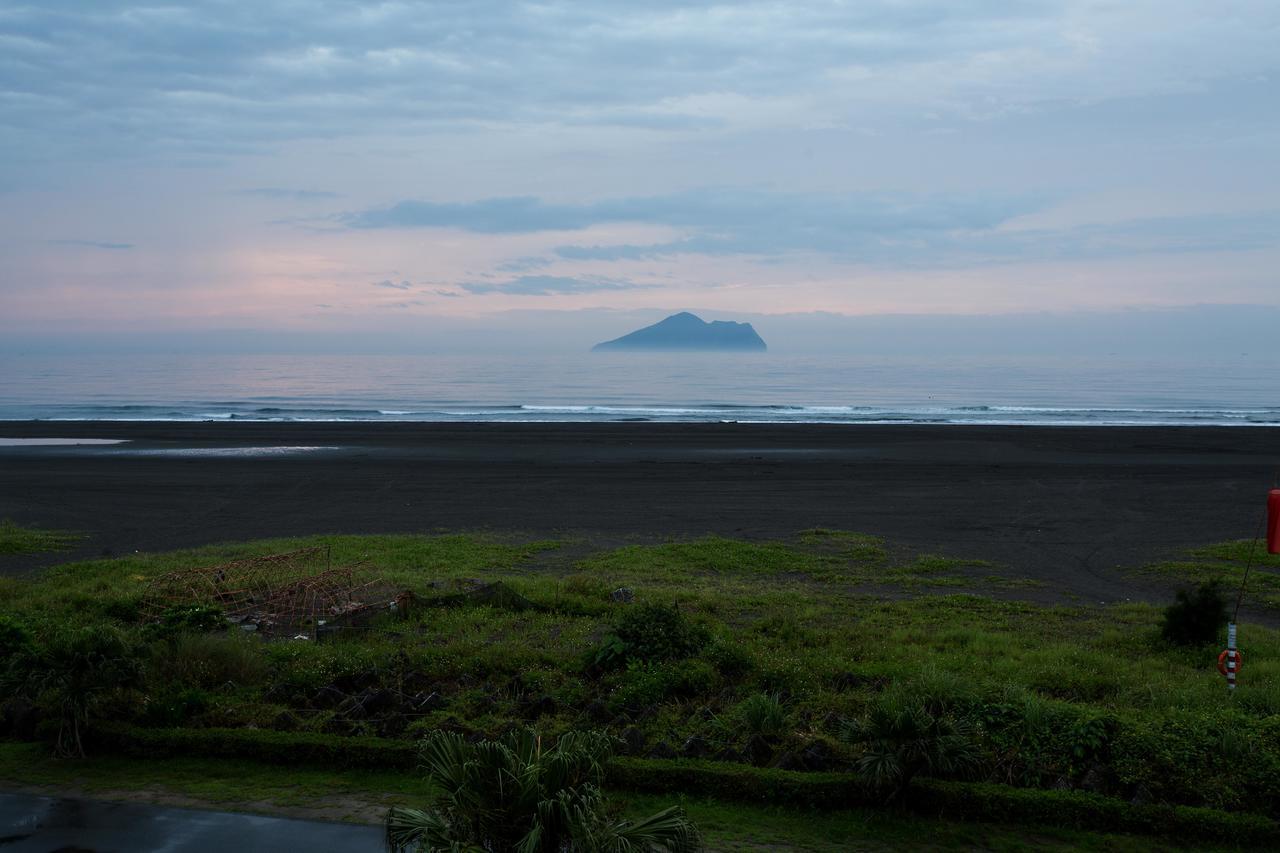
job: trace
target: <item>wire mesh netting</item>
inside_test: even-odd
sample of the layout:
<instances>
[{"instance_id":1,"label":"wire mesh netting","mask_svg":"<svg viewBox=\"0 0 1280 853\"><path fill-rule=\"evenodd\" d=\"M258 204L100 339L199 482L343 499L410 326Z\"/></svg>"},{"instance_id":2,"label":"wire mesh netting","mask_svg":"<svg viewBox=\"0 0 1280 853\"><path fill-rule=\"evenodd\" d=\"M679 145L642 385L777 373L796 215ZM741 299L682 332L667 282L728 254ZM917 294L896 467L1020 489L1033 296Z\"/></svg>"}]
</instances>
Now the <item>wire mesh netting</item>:
<instances>
[{"instance_id":1,"label":"wire mesh netting","mask_svg":"<svg viewBox=\"0 0 1280 853\"><path fill-rule=\"evenodd\" d=\"M172 608L199 605L221 608L231 622L268 634L286 635L313 634L322 626L353 625L380 612L405 606L408 593L396 591L361 563L332 568L328 548L314 547L295 551L236 560L213 566L171 572L151 580L143 599L142 612L148 621L158 621Z\"/></svg>"}]
</instances>

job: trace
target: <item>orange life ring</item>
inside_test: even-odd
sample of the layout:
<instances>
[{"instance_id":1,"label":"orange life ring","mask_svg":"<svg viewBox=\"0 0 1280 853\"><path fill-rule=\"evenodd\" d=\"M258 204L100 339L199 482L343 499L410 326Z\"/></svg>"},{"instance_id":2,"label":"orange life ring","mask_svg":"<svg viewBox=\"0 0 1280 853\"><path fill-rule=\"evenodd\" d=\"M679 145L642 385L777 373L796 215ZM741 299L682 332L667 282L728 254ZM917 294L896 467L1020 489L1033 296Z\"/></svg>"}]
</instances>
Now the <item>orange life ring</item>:
<instances>
[{"instance_id":1,"label":"orange life ring","mask_svg":"<svg viewBox=\"0 0 1280 853\"><path fill-rule=\"evenodd\" d=\"M1222 675L1228 676L1227 661L1230 650L1224 650L1219 655L1217 661L1217 668ZM1238 674L1242 668L1242 656L1238 649L1235 652L1235 672Z\"/></svg>"}]
</instances>

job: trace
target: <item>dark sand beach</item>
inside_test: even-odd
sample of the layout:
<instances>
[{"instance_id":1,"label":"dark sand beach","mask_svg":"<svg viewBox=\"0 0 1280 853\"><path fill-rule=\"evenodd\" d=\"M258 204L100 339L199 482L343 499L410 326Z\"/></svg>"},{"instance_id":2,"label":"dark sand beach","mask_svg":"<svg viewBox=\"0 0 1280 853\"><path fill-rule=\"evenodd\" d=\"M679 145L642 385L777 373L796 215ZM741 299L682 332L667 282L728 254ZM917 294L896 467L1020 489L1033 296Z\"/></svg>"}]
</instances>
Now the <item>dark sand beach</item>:
<instances>
[{"instance_id":1,"label":"dark sand beach","mask_svg":"<svg viewBox=\"0 0 1280 853\"><path fill-rule=\"evenodd\" d=\"M238 423L5 422L0 438L73 437L129 440L118 446L0 447L0 518L89 534L69 553L5 559L2 571L15 572L70 558L178 548L232 540L323 533L426 532L485 529L541 536L578 535L606 543L714 534L752 539L778 538L815 525L877 534L900 546L997 562L1082 600L1107 601L1143 596L1142 583L1118 570L1177 554L1180 548L1253 535L1280 456L1280 431L1263 428L1186 428L636 424Z\"/></svg>"}]
</instances>

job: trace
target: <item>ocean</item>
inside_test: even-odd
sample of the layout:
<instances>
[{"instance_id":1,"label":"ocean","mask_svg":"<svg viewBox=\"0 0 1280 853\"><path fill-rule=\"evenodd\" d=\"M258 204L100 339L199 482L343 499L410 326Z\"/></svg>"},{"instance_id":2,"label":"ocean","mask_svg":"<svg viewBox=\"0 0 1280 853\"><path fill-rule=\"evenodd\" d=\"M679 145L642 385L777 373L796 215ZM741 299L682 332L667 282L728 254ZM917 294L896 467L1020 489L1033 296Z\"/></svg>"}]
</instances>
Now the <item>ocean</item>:
<instances>
[{"instance_id":1,"label":"ocean","mask_svg":"<svg viewBox=\"0 0 1280 853\"><path fill-rule=\"evenodd\" d=\"M0 420L151 420L587 422L608 421L1110 425L1280 425L1280 371L1271 359L1241 357L1232 361L1175 363L1073 358L983 359L824 357L769 353L735 355L675 353L482 356L249 356L11 356L0 359Z\"/></svg>"}]
</instances>

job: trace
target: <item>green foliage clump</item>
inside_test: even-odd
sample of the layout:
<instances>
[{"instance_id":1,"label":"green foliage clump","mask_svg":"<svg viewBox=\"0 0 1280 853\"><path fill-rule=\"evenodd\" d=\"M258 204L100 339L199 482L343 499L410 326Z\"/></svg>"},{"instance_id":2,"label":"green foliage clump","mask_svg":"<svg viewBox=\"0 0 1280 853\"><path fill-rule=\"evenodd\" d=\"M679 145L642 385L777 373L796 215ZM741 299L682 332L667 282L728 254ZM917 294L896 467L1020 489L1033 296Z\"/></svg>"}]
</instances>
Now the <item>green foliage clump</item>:
<instances>
[{"instance_id":1,"label":"green foliage clump","mask_svg":"<svg viewBox=\"0 0 1280 853\"><path fill-rule=\"evenodd\" d=\"M693 625L679 608L673 605L649 603L626 609L614 627L614 634L626 644L628 659L647 661L661 661L682 659L696 654L708 640L707 632L699 626Z\"/></svg>"},{"instance_id":2,"label":"green foliage clump","mask_svg":"<svg viewBox=\"0 0 1280 853\"><path fill-rule=\"evenodd\" d=\"M749 735L766 735L773 736L785 734L790 725L790 716L779 694L756 693L750 696L734 707L734 716L742 729Z\"/></svg>"},{"instance_id":3,"label":"green foliage clump","mask_svg":"<svg viewBox=\"0 0 1280 853\"><path fill-rule=\"evenodd\" d=\"M79 628L66 628L54 633L30 655L20 681L20 690L30 695L57 719L56 753L63 756L84 757L83 734L107 695L138 685L141 673L139 648L117 629L106 626L87 626Z\"/></svg>"},{"instance_id":4,"label":"green foliage clump","mask_svg":"<svg viewBox=\"0 0 1280 853\"><path fill-rule=\"evenodd\" d=\"M17 657L27 653L31 649L32 643L31 635L24 624L13 617L0 615L0 669L5 663L13 661Z\"/></svg>"},{"instance_id":5,"label":"green foliage clump","mask_svg":"<svg viewBox=\"0 0 1280 853\"><path fill-rule=\"evenodd\" d=\"M612 738L596 732L565 733L553 747L545 748L540 735L525 728L496 741L469 743L458 734L439 732L425 739L422 751L424 769L439 794L428 809L392 808L386 818L386 846L394 853L427 850L508 850L523 853L614 853L643 850L683 853L703 849L700 835L677 805L640 820L614 820L609 816L601 788L605 765L612 753Z\"/></svg>"},{"instance_id":6,"label":"green foliage clump","mask_svg":"<svg viewBox=\"0 0 1280 853\"><path fill-rule=\"evenodd\" d=\"M252 637L242 636L238 633L229 635L186 634L178 636L153 650L149 674L153 682L166 686L175 684L201 688L213 688L227 686L250 686L262 683L268 675L269 667L259 648L261 644Z\"/></svg>"},{"instance_id":7,"label":"green foliage clump","mask_svg":"<svg viewBox=\"0 0 1280 853\"><path fill-rule=\"evenodd\" d=\"M841 734L850 743L862 746L863 751L855 763L855 772L869 789L891 800L902 797L915 777L972 778L982 766L982 755L975 728L968 719L933 713L922 703L882 701L874 705L865 718L847 722Z\"/></svg>"},{"instance_id":8,"label":"green foliage clump","mask_svg":"<svg viewBox=\"0 0 1280 853\"><path fill-rule=\"evenodd\" d=\"M1169 718L1135 721L1118 730L1111 747L1112 765L1121 785L1142 790L1153 800L1233 810L1252 810L1280 817L1280 750L1267 738L1266 721L1252 720L1240 714L1216 714L1184 713Z\"/></svg>"},{"instance_id":9,"label":"green foliage clump","mask_svg":"<svg viewBox=\"0 0 1280 853\"><path fill-rule=\"evenodd\" d=\"M690 622L677 606L655 603L646 603L627 608L615 623L611 633L605 637L594 656L594 664L606 668L637 662L647 663L680 660L696 655L709 641L710 635L706 629Z\"/></svg>"},{"instance_id":10,"label":"green foliage clump","mask_svg":"<svg viewBox=\"0 0 1280 853\"><path fill-rule=\"evenodd\" d=\"M716 638L703 649L702 657L706 660L725 678L734 679L742 678L756 669L756 661L752 654L741 645L721 638Z\"/></svg>"},{"instance_id":11,"label":"green foliage clump","mask_svg":"<svg viewBox=\"0 0 1280 853\"><path fill-rule=\"evenodd\" d=\"M144 709L141 720L146 725L162 727L174 727L186 724L191 718L208 710L210 703L210 695L200 688L187 687L175 689L171 688L148 697Z\"/></svg>"},{"instance_id":12,"label":"green foliage clump","mask_svg":"<svg viewBox=\"0 0 1280 853\"><path fill-rule=\"evenodd\" d=\"M1164 611L1161 633L1166 641L1179 645L1203 645L1216 640L1228 619L1227 604L1219 583L1214 582L1201 583L1195 590L1182 589L1177 592L1175 602Z\"/></svg>"},{"instance_id":13,"label":"green foliage clump","mask_svg":"<svg viewBox=\"0 0 1280 853\"><path fill-rule=\"evenodd\" d=\"M197 604L170 607L163 611L156 622L147 626L147 633L149 637L157 639L170 639L182 634L195 633L207 633L226 630L228 622L225 614L220 608Z\"/></svg>"},{"instance_id":14,"label":"green foliage clump","mask_svg":"<svg viewBox=\"0 0 1280 853\"><path fill-rule=\"evenodd\" d=\"M699 660L682 660L684 661L648 662L638 661L630 665L620 677L613 698L613 706L619 709L628 708L638 710L675 698L690 698L709 693L716 683L716 673L709 663Z\"/></svg>"}]
</instances>

